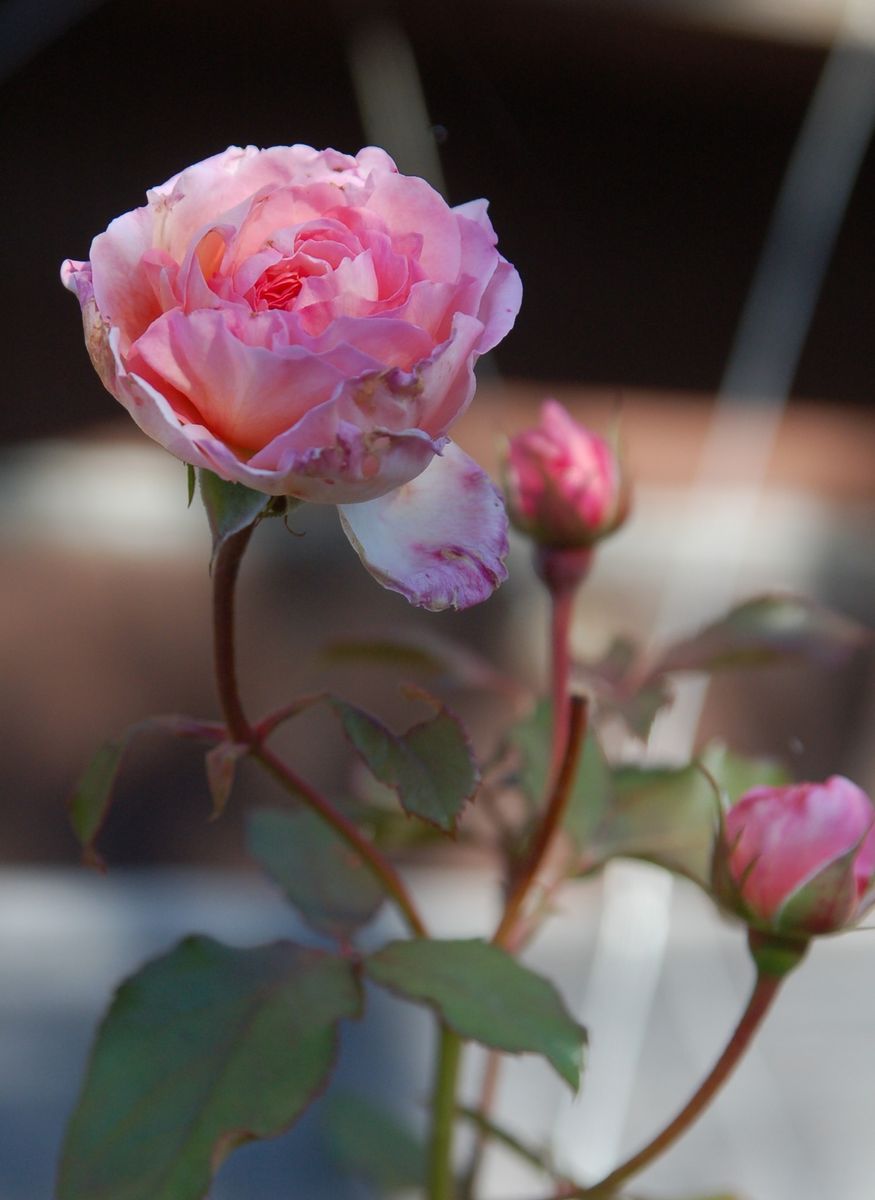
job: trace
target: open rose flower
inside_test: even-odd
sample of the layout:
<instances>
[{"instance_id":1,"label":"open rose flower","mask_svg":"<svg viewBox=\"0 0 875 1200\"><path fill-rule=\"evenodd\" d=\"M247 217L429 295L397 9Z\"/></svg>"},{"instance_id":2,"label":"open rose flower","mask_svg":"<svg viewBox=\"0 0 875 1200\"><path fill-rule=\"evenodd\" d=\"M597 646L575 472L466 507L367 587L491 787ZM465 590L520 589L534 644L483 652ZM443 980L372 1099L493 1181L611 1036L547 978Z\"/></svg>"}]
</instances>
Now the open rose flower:
<instances>
[{"instance_id":1,"label":"open rose flower","mask_svg":"<svg viewBox=\"0 0 875 1200\"><path fill-rule=\"evenodd\" d=\"M753 788L739 799L726 813L722 838L715 856L715 892L756 929L789 937L806 937L838 931L854 921L868 905L868 894L875 875L875 810L867 794L845 777L833 776L824 782Z\"/></svg>"},{"instance_id":2,"label":"open rose flower","mask_svg":"<svg viewBox=\"0 0 875 1200\"><path fill-rule=\"evenodd\" d=\"M90 262L65 261L61 279L80 299L89 353L102 381L146 433L183 461L265 493L339 505L343 527L365 564L380 581L425 608L464 607L485 598L505 575L506 523L499 496L480 468L447 440L447 431L473 398L475 358L497 344L513 325L522 294L517 271L498 254L485 200L452 208L422 179L402 176L384 151L370 146L354 156L298 145L261 150L233 148L195 165L148 193L148 204L116 219L92 242Z\"/></svg>"}]
</instances>

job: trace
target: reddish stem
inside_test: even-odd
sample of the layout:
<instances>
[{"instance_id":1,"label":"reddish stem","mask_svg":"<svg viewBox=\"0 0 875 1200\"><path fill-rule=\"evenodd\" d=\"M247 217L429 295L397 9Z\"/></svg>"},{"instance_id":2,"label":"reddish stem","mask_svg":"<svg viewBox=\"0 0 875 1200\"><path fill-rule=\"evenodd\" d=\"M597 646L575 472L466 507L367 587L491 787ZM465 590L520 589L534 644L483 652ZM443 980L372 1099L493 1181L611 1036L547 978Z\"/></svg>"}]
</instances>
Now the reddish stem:
<instances>
[{"instance_id":1,"label":"reddish stem","mask_svg":"<svg viewBox=\"0 0 875 1200\"><path fill-rule=\"evenodd\" d=\"M742 1057L775 998L783 977L759 973L746 1008L723 1052L712 1069L686 1105L662 1131L637 1153L596 1184L578 1190L573 1195L591 1200L615 1195L617 1190L625 1181L648 1165L670 1147L694 1122L711 1101Z\"/></svg>"},{"instance_id":2,"label":"reddish stem","mask_svg":"<svg viewBox=\"0 0 875 1200\"><path fill-rule=\"evenodd\" d=\"M546 809L524 863L519 871L504 910L502 918L493 938L495 944L504 945L511 941L516 924L526 900L560 826L570 797L586 729L587 703L583 697L573 696L569 703L569 717L565 751L560 770Z\"/></svg>"},{"instance_id":3,"label":"reddish stem","mask_svg":"<svg viewBox=\"0 0 875 1200\"><path fill-rule=\"evenodd\" d=\"M234 629L234 596L240 563L254 529L254 524L226 539L219 548L213 566L214 661L218 692L229 738L236 743L247 745L250 753L289 791L302 800L326 822L357 854L376 877L402 913L412 933L417 936L427 936L425 926L402 880L392 865L368 839L325 797L307 782L301 779L276 755L263 744L259 732L252 727L243 709L237 680Z\"/></svg>"},{"instance_id":4,"label":"reddish stem","mask_svg":"<svg viewBox=\"0 0 875 1200\"><path fill-rule=\"evenodd\" d=\"M217 551L212 567L213 587L214 665L220 703L230 739L240 744L252 744L255 736L241 705L236 669L235 632L235 587L242 558L255 528L254 523L224 540Z\"/></svg>"}]
</instances>

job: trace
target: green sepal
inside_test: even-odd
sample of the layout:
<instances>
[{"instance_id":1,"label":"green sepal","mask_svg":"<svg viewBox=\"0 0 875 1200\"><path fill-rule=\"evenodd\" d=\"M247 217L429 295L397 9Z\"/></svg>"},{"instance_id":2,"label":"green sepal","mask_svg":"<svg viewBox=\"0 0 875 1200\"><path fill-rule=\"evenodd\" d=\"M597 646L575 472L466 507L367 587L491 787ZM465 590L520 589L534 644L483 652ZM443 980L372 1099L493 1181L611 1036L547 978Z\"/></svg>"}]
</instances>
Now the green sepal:
<instances>
[{"instance_id":1,"label":"green sepal","mask_svg":"<svg viewBox=\"0 0 875 1200\"><path fill-rule=\"evenodd\" d=\"M803 960L808 950L809 940L803 937L787 937L752 928L748 930L749 949L759 975L779 979L793 971Z\"/></svg>"},{"instance_id":2,"label":"green sepal","mask_svg":"<svg viewBox=\"0 0 875 1200\"><path fill-rule=\"evenodd\" d=\"M276 498L236 483L231 483L220 478L212 472L202 468L198 472L201 495L207 514L213 541L212 552L213 560L222 545L231 537L256 523L271 508L275 506Z\"/></svg>"},{"instance_id":3,"label":"green sepal","mask_svg":"<svg viewBox=\"0 0 875 1200\"><path fill-rule=\"evenodd\" d=\"M774 927L777 933L788 936L807 936L838 932L852 920L857 906L857 885L854 872L854 863L861 847L856 843L846 853L825 866L787 898L774 918Z\"/></svg>"}]
</instances>

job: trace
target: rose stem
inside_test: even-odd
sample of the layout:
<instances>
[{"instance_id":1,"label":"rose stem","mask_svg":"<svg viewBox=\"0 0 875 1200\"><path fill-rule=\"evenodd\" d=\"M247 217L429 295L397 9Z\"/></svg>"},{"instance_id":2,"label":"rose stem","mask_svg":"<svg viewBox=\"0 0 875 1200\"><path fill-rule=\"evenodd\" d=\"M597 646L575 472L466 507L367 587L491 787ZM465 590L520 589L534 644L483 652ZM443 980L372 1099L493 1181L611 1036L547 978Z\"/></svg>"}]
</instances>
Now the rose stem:
<instances>
[{"instance_id":1,"label":"rose stem","mask_svg":"<svg viewBox=\"0 0 875 1200\"><path fill-rule=\"evenodd\" d=\"M439 1043L432 1106L432 1125L428 1169L428 1200L453 1200L454 1194L453 1155L453 1138L456 1114L456 1092L462 1045L460 1036L441 1022L439 1026Z\"/></svg>"},{"instance_id":2,"label":"rose stem","mask_svg":"<svg viewBox=\"0 0 875 1200\"><path fill-rule=\"evenodd\" d=\"M557 779L554 785L543 817L535 833L534 839L509 895L501 921L492 939L495 944L505 946L511 942L520 913L562 822L571 794L587 724L587 702L582 696L569 697L567 729L564 752Z\"/></svg>"},{"instance_id":3,"label":"rose stem","mask_svg":"<svg viewBox=\"0 0 875 1200\"><path fill-rule=\"evenodd\" d=\"M392 865L362 833L314 787L299 777L289 766L262 743L244 713L237 684L234 632L234 594L240 563L254 529L253 524L222 541L213 564L214 660L218 693L229 736L234 742L247 745L251 756L259 761L288 791L301 799L327 823L359 856L397 906L414 936L427 936L426 928L404 883Z\"/></svg>"},{"instance_id":4,"label":"rose stem","mask_svg":"<svg viewBox=\"0 0 875 1200\"><path fill-rule=\"evenodd\" d=\"M569 712L571 699L568 686L570 670L570 629L577 590L575 586L551 587L551 683L552 705L552 740L550 764L547 786L552 785L562 764L570 725Z\"/></svg>"},{"instance_id":5,"label":"rose stem","mask_svg":"<svg viewBox=\"0 0 875 1200\"><path fill-rule=\"evenodd\" d=\"M585 1197L589 1200L615 1195L618 1189L625 1181L648 1165L670 1147L692 1124L711 1101L742 1057L775 998L782 982L781 976L759 972L749 1001L724 1050L711 1070L686 1105L668 1125L642 1149L597 1183L573 1192L573 1197Z\"/></svg>"},{"instance_id":6,"label":"rose stem","mask_svg":"<svg viewBox=\"0 0 875 1200\"><path fill-rule=\"evenodd\" d=\"M240 699L236 668L235 625L235 589L241 561L255 527L253 523L221 543L214 560L212 569L213 589L213 621L214 667L220 703L230 739L235 743L253 745L255 735L245 716Z\"/></svg>"},{"instance_id":7,"label":"rose stem","mask_svg":"<svg viewBox=\"0 0 875 1200\"><path fill-rule=\"evenodd\" d=\"M506 946L513 943L517 917L540 867L546 857L567 805L576 771L577 758L585 733L585 704L579 697L573 700L569 692L571 621L580 578L558 579L545 579L551 598L551 668L552 728L550 763L545 786L550 789L544 815L526 864L509 899L493 942ZM480 1088L479 1111L489 1114L497 1094L501 1060L500 1055L491 1051L487 1056ZM472 1200L488 1135L481 1130L477 1133L462 1188L463 1200ZM567 778L563 781L562 764L570 767ZM571 763L567 763L569 748L573 751Z\"/></svg>"}]
</instances>

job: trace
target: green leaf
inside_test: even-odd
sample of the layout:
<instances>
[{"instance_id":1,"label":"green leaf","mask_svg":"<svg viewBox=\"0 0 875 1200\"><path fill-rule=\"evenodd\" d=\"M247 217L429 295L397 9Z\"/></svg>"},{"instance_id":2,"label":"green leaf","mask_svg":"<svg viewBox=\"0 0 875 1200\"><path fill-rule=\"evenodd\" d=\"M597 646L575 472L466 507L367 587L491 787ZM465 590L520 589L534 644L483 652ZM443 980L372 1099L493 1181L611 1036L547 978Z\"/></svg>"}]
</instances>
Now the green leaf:
<instances>
[{"instance_id":1,"label":"green leaf","mask_svg":"<svg viewBox=\"0 0 875 1200\"><path fill-rule=\"evenodd\" d=\"M613 771L614 798L584 846L584 869L590 870L615 857L635 857L656 863L706 886L710 876L712 847L720 813L720 797L715 785L706 773L694 763L680 768L644 768L625 766Z\"/></svg>"},{"instance_id":2,"label":"green leaf","mask_svg":"<svg viewBox=\"0 0 875 1200\"><path fill-rule=\"evenodd\" d=\"M324 1126L331 1147L343 1166L349 1173L364 1176L383 1194L423 1186L426 1176L426 1154L423 1146L407 1128L384 1110L374 1107L370 1101L349 1093L332 1095L327 1105Z\"/></svg>"},{"instance_id":3,"label":"green leaf","mask_svg":"<svg viewBox=\"0 0 875 1200\"><path fill-rule=\"evenodd\" d=\"M313 813L303 810L260 809L250 815L247 828L248 849L314 929L329 936L343 938L372 919L384 899L384 893L378 881L355 853Z\"/></svg>"},{"instance_id":4,"label":"green leaf","mask_svg":"<svg viewBox=\"0 0 875 1200\"><path fill-rule=\"evenodd\" d=\"M746 758L730 752L720 743L709 744L696 762L677 768L622 766L612 769L612 796L604 803L599 821L580 839L584 871L595 869L613 857L635 857L661 865L708 888L711 876L714 839L718 829L723 798L730 803L755 785L784 783L788 777L783 767L768 758Z\"/></svg>"},{"instance_id":5,"label":"green leaf","mask_svg":"<svg viewBox=\"0 0 875 1200\"><path fill-rule=\"evenodd\" d=\"M654 669L654 674L672 671L710 671L726 667L767 664L790 658L830 664L842 661L871 640L872 633L857 622L806 599L787 595L768 595L747 601L692 637L675 643L662 656Z\"/></svg>"},{"instance_id":6,"label":"green leaf","mask_svg":"<svg viewBox=\"0 0 875 1200\"><path fill-rule=\"evenodd\" d=\"M365 961L365 970L372 980L411 1000L427 1003L437 1011L443 1021L459 1035L499 1050L513 1053L532 1052L544 1056L571 1087L578 1088L586 1035L584 1029L571 1018L553 984L522 965L501 948L479 940L449 941L417 939L390 943Z\"/></svg>"},{"instance_id":7,"label":"green leaf","mask_svg":"<svg viewBox=\"0 0 875 1200\"><path fill-rule=\"evenodd\" d=\"M462 725L446 708L441 707L434 717L409 729L405 734L397 736L371 715L345 702L333 700L332 704L354 749L379 781L395 791L405 811L426 821L447 833L453 833L460 814L466 802L473 798L479 783L479 771Z\"/></svg>"},{"instance_id":8,"label":"green leaf","mask_svg":"<svg viewBox=\"0 0 875 1200\"><path fill-rule=\"evenodd\" d=\"M121 741L110 741L103 744L98 750L80 778L68 802L68 811L72 827L83 848L83 858L89 865L103 867L103 861L94 845L111 807L116 778L132 731L128 730Z\"/></svg>"},{"instance_id":9,"label":"green leaf","mask_svg":"<svg viewBox=\"0 0 875 1200\"><path fill-rule=\"evenodd\" d=\"M746 792L757 786L778 786L791 782L791 776L784 766L776 760L763 757L744 757L731 752L720 742L714 741L705 748L699 757L701 764L714 780L729 805L733 804Z\"/></svg>"},{"instance_id":10,"label":"green leaf","mask_svg":"<svg viewBox=\"0 0 875 1200\"><path fill-rule=\"evenodd\" d=\"M289 1126L325 1085L335 1058L338 1021L360 1013L360 990L349 962L284 941L241 951L204 937L191 937L123 983L98 1033L84 1087L68 1129L59 1175L58 1200L201 1200L224 1158L244 1141L275 1135Z\"/></svg>"},{"instance_id":11,"label":"green leaf","mask_svg":"<svg viewBox=\"0 0 875 1200\"><path fill-rule=\"evenodd\" d=\"M348 638L334 639L324 647L323 656L330 664L344 665L348 664L388 666L407 671L413 670L427 675L441 677L461 687L495 692L517 702L528 696L528 690L511 677L502 673L486 658L460 643L432 632L418 631L415 641L394 637Z\"/></svg>"},{"instance_id":12,"label":"green leaf","mask_svg":"<svg viewBox=\"0 0 875 1200\"><path fill-rule=\"evenodd\" d=\"M135 736L145 732L164 732L177 736L210 741L221 735L222 727L212 722L202 722L185 716L167 715L145 719L130 726L119 738L108 741L100 747L79 779L67 803L70 822L74 832L83 848L83 859L86 864L101 869L106 865L94 845L103 827L113 803L115 783L125 754Z\"/></svg>"},{"instance_id":13,"label":"green leaf","mask_svg":"<svg viewBox=\"0 0 875 1200\"><path fill-rule=\"evenodd\" d=\"M190 464L186 464L187 472L187 507L190 508L193 501L196 489L196 472L194 467Z\"/></svg>"},{"instance_id":14,"label":"green leaf","mask_svg":"<svg viewBox=\"0 0 875 1200\"><path fill-rule=\"evenodd\" d=\"M235 534L255 523L273 501L272 497L239 484L227 482L208 470L200 469L198 473L201 493L213 538L213 553L214 557L222 543Z\"/></svg>"}]
</instances>

